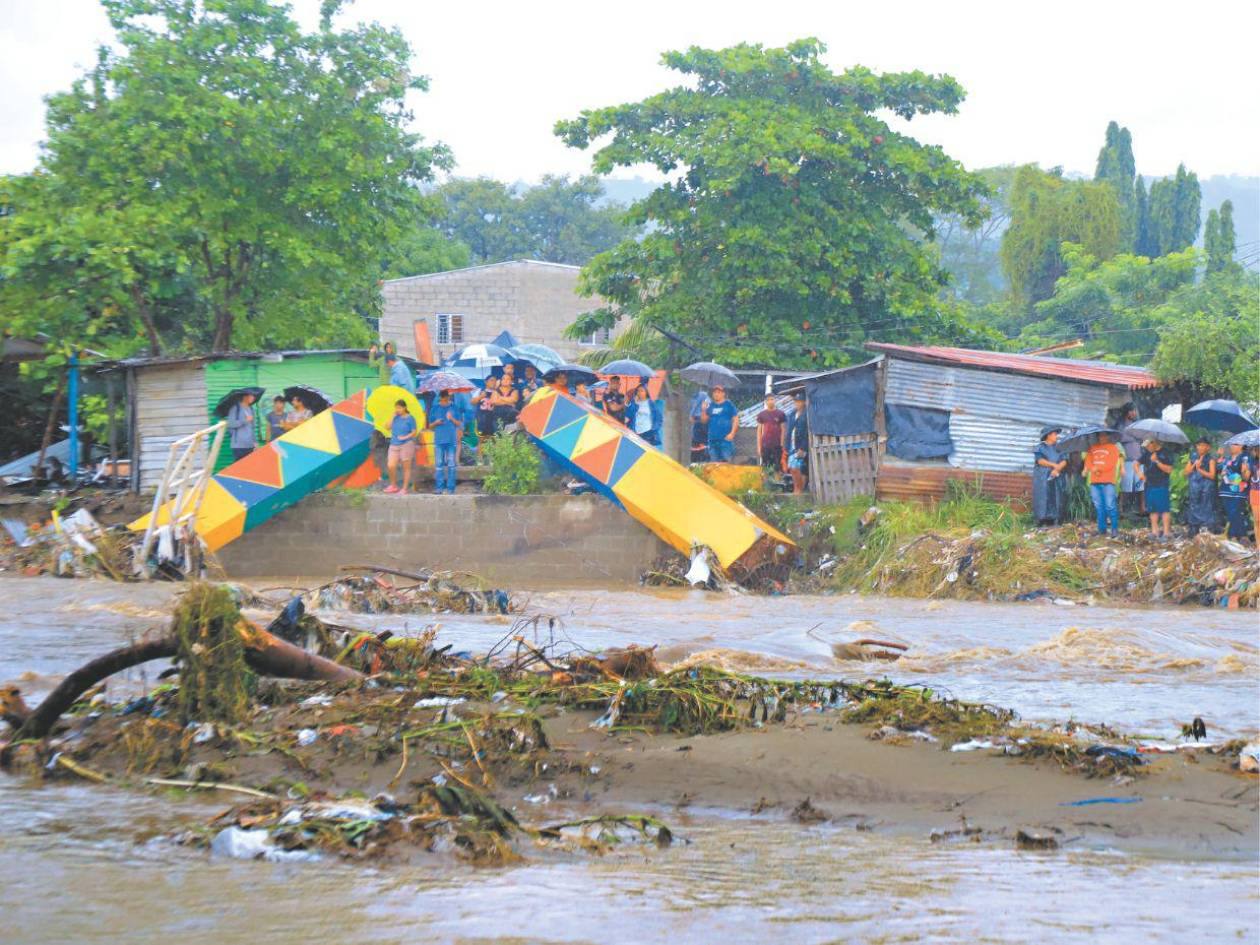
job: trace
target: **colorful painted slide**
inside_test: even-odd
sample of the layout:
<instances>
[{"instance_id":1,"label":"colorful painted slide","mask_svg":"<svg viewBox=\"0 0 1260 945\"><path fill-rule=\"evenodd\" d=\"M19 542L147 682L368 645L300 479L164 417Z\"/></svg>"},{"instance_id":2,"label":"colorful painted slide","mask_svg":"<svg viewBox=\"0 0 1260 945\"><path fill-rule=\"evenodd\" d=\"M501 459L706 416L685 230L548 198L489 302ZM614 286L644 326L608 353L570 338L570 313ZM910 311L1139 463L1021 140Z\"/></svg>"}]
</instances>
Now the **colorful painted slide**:
<instances>
[{"instance_id":1,"label":"colorful painted slide","mask_svg":"<svg viewBox=\"0 0 1260 945\"><path fill-rule=\"evenodd\" d=\"M541 389L520 412L519 421L547 454L627 512L678 551L690 555L694 543L709 547L725 570L742 579L765 565L786 563L795 546L790 539L624 427L589 406L551 388Z\"/></svg>"},{"instance_id":2,"label":"colorful painted slide","mask_svg":"<svg viewBox=\"0 0 1260 945\"><path fill-rule=\"evenodd\" d=\"M366 391L358 392L223 469L209 480L194 526L209 551L215 551L310 494L355 471L369 459L373 424L366 407ZM149 514L128 525L132 530L143 531L149 525Z\"/></svg>"}]
</instances>

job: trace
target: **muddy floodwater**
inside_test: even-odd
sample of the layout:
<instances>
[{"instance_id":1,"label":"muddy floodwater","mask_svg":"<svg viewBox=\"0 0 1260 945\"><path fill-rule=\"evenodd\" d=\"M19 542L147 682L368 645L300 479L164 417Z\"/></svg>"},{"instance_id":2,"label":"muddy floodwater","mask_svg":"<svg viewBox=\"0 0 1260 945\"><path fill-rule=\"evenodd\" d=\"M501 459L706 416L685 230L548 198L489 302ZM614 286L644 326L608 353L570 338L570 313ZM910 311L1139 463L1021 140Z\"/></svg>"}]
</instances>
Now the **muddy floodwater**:
<instances>
[{"instance_id":1,"label":"muddy floodwater","mask_svg":"<svg viewBox=\"0 0 1260 945\"><path fill-rule=\"evenodd\" d=\"M277 864L224 860L156 838L222 809L223 799L179 800L60 782L36 789L0 774L0 941L134 943L493 942L891 942L927 940L1025 942L1260 942L1257 859L1152 858L1097 848L1024 853L990 844L933 844L921 838L790 823L784 815L696 809L655 811L689 842L671 848L477 870L444 856L401 870L333 863ZM1026 718L1106 722L1130 732L1168 738L1195 715L1205 719L1211 736L1252 734L1260 730L1260 629L1256 614L1196 609L1116 609L823 597L751 598L687 592L553 592L533 594L529 609L558 618L549 634L592 649L628 642L657 643L668 662L699 654L734 669L765 674L864 677L874 672L1010 707ZM0 682L16 681L37 700L70 668L165 621L172 587L4 578L0 583ZM504 637L511 624L501 618L442 616L441 640L462 651L483 652ZM876 666L832 661L829 644L863 637L900 641L911 648L900 663ZM345 624L421 629L427 619L325 614Z\"/></svg>"}]
</instances>

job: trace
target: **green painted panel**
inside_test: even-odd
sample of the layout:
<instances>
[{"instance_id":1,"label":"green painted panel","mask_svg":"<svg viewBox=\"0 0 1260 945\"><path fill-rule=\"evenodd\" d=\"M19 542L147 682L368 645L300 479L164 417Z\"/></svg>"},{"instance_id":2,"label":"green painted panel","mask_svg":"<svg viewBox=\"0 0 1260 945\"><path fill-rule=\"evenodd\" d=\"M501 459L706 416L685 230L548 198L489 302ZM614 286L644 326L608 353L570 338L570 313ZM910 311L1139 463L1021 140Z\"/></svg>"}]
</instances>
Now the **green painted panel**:
<instances>
[{"instance_id":1,"label":"green painted panel","mask_svg":"<svg viewBox=\"0 0 1260 945\"><path fill-rule=\"evenodd\" d=\"M317 387L337 402L378 381L378 373L363 361L336 354L320 354L270 361L255 359L225 360L208 362L206 366L207 398L207 415L211 414L215 404L232 389L245 386L260 386L266 390L257 414L259 443L264 442L266 427L261 417L271 409L271 400L289 386L301 384ZM225 449L220 456L216 472L231 464L231 453Z\"/></svg>"}]
</instances>

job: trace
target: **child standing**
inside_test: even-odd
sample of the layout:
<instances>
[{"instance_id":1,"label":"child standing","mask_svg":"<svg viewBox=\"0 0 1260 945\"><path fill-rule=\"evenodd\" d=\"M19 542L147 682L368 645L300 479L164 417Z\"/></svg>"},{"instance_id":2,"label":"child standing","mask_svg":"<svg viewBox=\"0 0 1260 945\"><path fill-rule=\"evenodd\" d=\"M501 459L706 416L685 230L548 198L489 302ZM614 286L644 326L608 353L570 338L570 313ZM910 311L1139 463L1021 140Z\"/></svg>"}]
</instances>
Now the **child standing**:
<instances>
[{"instance_id":1,"label":"child standing","mask_svg":"<svg viewBox=\"0 0 1260 945\"><path fill-rule=\"evenodd\" d=\"M395 414L391 421L391 436L387 462L390 484L384 491L388 493L406 494L410 488L412 469L415 460L417 424L415 419L409 412L405 400L399 399L395 405ZM398 487L398 466L402 464L402 487Z\"/></svg>"},{"instance_id":2,"label":"child standing","mask_svg":"<svg viewBox=\"0 0 1260 945\"><path fill-rule=\"evenodd\" d=\"M428 427L434 431L436 494L448 493L454 495L456 482L456 455L459 439L463 426L463 415L459 407L452 403L450 391L439 391L437 404L430 410Z\"/></svg>"}]
</instances>

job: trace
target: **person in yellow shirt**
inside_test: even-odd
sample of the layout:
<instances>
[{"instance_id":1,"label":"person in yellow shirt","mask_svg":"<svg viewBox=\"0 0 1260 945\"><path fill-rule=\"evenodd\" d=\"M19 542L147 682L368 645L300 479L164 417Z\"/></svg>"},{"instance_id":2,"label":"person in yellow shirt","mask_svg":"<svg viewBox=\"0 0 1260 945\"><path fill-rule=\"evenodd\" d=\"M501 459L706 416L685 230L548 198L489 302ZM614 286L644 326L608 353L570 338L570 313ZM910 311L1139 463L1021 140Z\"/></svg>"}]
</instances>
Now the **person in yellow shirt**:
<instances>
[{"instance_id":1,"label":"person in yellow shirt","mask_svg":"<svg viewBox=\"0 0 1260 945\"><path fill-rule=\"evenodd\" d=\"M1109 523L1112 537L1119 535L1119 525L1117 485L1123 469L1123 455L1115 443L1111 434L1102 433L1095 444L1085 454L1085 471L1090 490L1091 498L1096 511L1098 535L1106 535Z\"/></svg>"}]
</instances>

